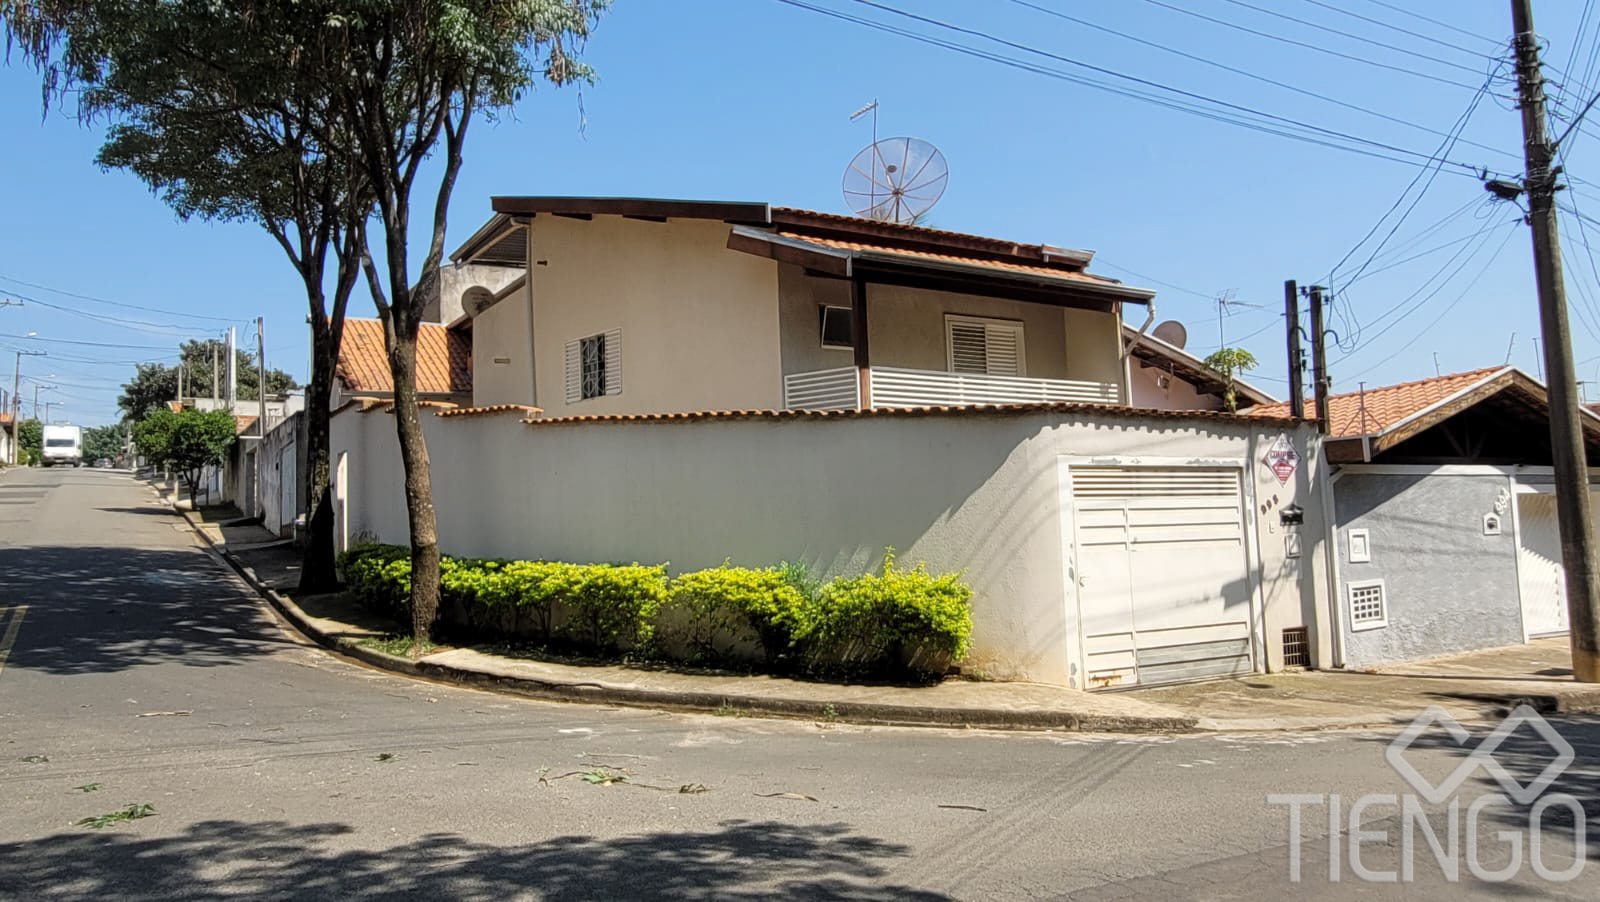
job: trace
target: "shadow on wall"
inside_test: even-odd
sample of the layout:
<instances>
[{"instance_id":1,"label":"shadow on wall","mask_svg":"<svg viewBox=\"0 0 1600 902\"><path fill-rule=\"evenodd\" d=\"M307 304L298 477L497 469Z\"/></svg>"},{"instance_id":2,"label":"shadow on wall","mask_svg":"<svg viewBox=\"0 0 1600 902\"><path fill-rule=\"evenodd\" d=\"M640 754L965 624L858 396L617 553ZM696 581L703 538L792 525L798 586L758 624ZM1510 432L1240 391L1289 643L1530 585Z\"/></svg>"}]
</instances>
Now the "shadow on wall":
<instances>
[{"instance_id":1,"label":"shadow on wall","mask_svg":"<svg viewBox=\"0 0 1600 902\"><path fill-rule=\"evenodd\" d=\"M130 833L63 833L33 841L0 844L0 898L169 900L174 898L371 899L495 899L536 897L567 900L746 899L791 898L852 900L943 899L948 897L899 885L879 884L888 861L909 856L908 847L853 833L844 825L725 822L720 830L659 832L607 840L578 836L557 837L533 845L498 846L440 833L384 849L344 849L356 828L342 824L293 825L215 821L194 824L175 837L145 837Z\"/></svg>"},{"instance_id":2,"label":"shadow on wall","mask_svg":"<svg viewBox=\"0 0 1600 902\"><path fill-rule=\"evenodd\" d=\"M289 644L275 629L257 602L201 550L90 547L0 548L0 583L6 587L6 602L30 607L6 667L55 674L108 673L145 665L172 663L201 667L239 664Z\"/></svg>"}]
</instances>

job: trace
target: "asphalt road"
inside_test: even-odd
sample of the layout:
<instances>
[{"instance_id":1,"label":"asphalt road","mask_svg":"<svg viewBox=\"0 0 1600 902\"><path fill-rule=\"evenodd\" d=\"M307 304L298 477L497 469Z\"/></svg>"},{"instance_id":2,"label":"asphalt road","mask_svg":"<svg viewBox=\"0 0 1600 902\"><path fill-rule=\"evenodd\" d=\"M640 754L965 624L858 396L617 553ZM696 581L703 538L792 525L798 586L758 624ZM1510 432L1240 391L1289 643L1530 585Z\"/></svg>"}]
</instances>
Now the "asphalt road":
<instances>
[{"instance_id":1,"label":"asphalt road","mask_svg":"<svg viewBox=\"0 0 1600 902\"><path fill-rule=\"evenodd\" d=\"M292 637L141 485L126 475L78 469L0 473L0 837L0 899L338 899L891 898L1271 898L1600 896L1600 840L1588 843L1588 866L1573 883L1545 883L1525 861L1509 885L1474 879L1459 850L1461 884L1449 884L1419 835L1413 885L1364 884L1341 855L1340 882L1329 883L1326 808L1304 810L1301 885L1289 884L1289 808L1266 804L1268 794L1340 794L1345 813L1360 795L1409 791L1382 756L1391 735L1365 732L1132 738L864 728L543 703L404 679L355 666ZM1589 836L1600 839L1600 722L1558 722L1579 757L1555 786L1586 804ZM1394 869L1403 854L1393 801L1365 811L1360 825L1388 836L1362 847L1367 869ZM1527 811L1490 808L1477 824L1482 868L1505 865L1510 852L1494 833L1527 825ZM1436 783L1464 760L1454 741L1430 732L1407 757ZM1543 861L1550 870L1572 864L1572 822L1557 807L1543 817ZM1524 783L1545 764L1548 754L1522 731L1497 756ZM76 822L133 804L153 805L153 816L94 829ZM1464 801L1492 788L1481 771L1462 784ZM625 783L588 783L585 772L625 773ZM1430 822L1445 837L1442 808Z\"/></svg>"}]
</instances>

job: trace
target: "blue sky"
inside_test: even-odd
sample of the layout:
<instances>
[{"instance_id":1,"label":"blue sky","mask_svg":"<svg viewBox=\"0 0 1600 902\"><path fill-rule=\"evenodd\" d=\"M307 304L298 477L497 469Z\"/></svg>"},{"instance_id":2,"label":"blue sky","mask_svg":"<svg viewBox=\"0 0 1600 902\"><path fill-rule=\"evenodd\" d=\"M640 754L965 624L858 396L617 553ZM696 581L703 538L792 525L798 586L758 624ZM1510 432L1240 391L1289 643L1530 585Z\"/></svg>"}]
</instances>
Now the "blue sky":
<instances>
[{"instance_id":1,"label":"blue sky","mask_svg":"<svg viewBox=\"0 0 1600 902\"><path fill-rule=\"evenodd\" d=\"M1323 281L1423 170L1221 123L874 30L772 0L619 0L587 47L601 81L581 94L542 88L502 119L475 124L450 216L451 248L484 222L490 194L597 194L753 200L845 213L839 180L847 161L870 140L870 124L846 118L868 100L880 101L879 134L921 136L941 148L952 169L947 193L930 217L936 227L1098 251L1092 270L1156 289L1159 314L1188 324L1191 350L1204 354L1218 346L1218 293L1230 294L1221 335L1259 357L1262 388L1284 393L1283 280ZM9 371L17 348L48 350L48 357L23 358L25 413L39 381L55 416L90 425L115 420L115 397L134 360L172 358L177 341L236 326L253 341L253 317L265 316L268 363L306 376L304 298L280 250L256 225L180 221L132 176L93 167L100 134L56 112L41 121L37 76L16 64L0 69L0 100L8 120L0 164L10 175L0 227L0 298L34 298L0 310L0 362ZM1397 148L1377 153L1431 155L1472 102L1510 32L1506 3L1412 3L1407 0L1123 0L1117 4L1037 0L1030 2L1139 39L1130 40L1009 1L883 0L886 5L994 36L1021 48L907 19L853 0L804 0L808 4L876 20L1065 73L1101 77L1030 48ZM1364 275L1337 298L1332 372L1340 392L1434 374L1483 366L1510 360L1534 373L1537 326L1528 234L1509 205L1488 206L1478 179L1445 165ZM1447 158L1512 176L1520 171L1520 123L1503 77L1479 101ZM1600 282L1571 215L1562 218L1577 359L1591 399L1600 399ZM1548 60L1581 83L1600 21L1575 42L1583 3L1535 3ZM1568 141L1567 171L1578 181L1562 200L1600 216L1599 138L1580 132ZM1391 217L1342 270L1348 278L1395 221ZM1250 73L1254 79L1150 46L1154 43ZM1557 93L1569 111L1588 100L1577 88ZM372 316L372 302L358 288L352 315ZM1390 120L1308 96L1307 91L1378 112ZM1456 30L1399 12L1398 6L1445 21ZM109 300L171 313L99 305L85 298ZM1350 60L1281 39L1326 47ZM1232 29L1177 10L1228 21Z\"/></svg>"}]
</instances>

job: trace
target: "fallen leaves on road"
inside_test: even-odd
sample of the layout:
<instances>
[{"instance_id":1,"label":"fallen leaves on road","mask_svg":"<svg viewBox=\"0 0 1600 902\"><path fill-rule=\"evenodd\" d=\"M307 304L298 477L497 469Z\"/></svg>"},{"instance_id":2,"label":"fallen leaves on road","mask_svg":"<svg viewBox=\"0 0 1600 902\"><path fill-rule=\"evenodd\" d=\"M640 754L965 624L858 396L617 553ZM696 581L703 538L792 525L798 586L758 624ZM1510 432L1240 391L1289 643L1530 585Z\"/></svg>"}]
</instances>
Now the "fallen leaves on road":
<instances>
[{"instance_id":1,"label":"fallen leaves on road","mask_svg":"<svg viewBox=\"0 0 1600 902\"><path fill-rule=\"evenodd\" d=\"M793 792L779 792L775 793L755 793L756 797L771 798L775 798L804 801L817 802L820 800L811 796Z\"/></svg>"},{"instance_id":2,"label":"fallen leaves on road","mask_svg":"<svg viewBox=\"0 0 1600 902\"><path fill-rule=\"evenodd\" d=\"M97 783L90 783L74 787L77 790L86 793L97 791L101 788L102 784L95 782Z\"/></svg>"},{"instance_id":3,"label":"fallen leaves on road","mask_svg":"<svg viewBox=\"0 0 1600 902\"><path fill-rule=\"evenodd\" d=\"M702 784L685 784L678 788L678 794L697 794L709 792L709 787Z\"/></svg>"},{"instance_id":4,"label":"fallen leaves on road","mask_svg":"<svg viewBox=\"0 0 1600 902\"><path fill-rule=\"evenodd\" d=\"M384 752L386 753L380 753L374 757L377 762L385 762L395 759L395 754Z\"/></svg>"},{"instance_id":5,"label":"fallen leaves on road","mask_svg":"<svg viewBox=\"0 0 1600 902\"><path fill-rule=\"evenodd\" d=\"M154 806L149 803L131 803L123 808L109 813L81 819L75 825L95 829L99 829L119 823L152 816L156 813Z\"/></svg>"},{"instance_id":6,"label":"fallen leaves on road","mask_svg":"<svg viewBox=\"0 0 1600 902\"><path fill-rule=\"evenodd\" d=\"M37 764L48 763L50 759L45 755L28 755L18 759L24 763Z\"/></svg>"},{"instance_id":7,"label":"fallen leaves on road","mask_svg":"<svg viewBox=\"0 0 1600 902\"><path fill-rule=\"evenodd\" d=\"M935 807L942 809L959 810L963 810L979 812L986 812L988 809L976 806L960 804L940 804Z\"/></svg>"},{"instance_id":8,"label":"fallen leaves on road","mask_svg":"<svg viewBox=\"0 0 1600 902\"><path fill-rule=\"evenodd\" d=\"M184 717L191 716L193 712L190 710L181 710L177 711L158 711L141 713L134 716L141 718L152 717Z\"/></svg>"}]
</instances>

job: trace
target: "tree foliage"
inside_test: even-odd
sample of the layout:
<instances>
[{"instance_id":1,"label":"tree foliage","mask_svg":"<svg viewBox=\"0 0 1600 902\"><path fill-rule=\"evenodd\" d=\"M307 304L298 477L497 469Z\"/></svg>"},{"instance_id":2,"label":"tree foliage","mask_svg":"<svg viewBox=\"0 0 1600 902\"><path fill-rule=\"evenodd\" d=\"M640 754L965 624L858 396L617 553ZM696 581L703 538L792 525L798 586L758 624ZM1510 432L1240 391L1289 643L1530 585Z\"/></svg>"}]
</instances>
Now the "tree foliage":
<instances>
[{"instance_id":1,"label":"tree foliage","mask_svg":"<svg viewBox=\"0 0 1600 902\"><path fill-rule=\"evenodd\" d=\"M18 458L19 464L29 466L36 465L42 460L42 449L43 439L41 422L36 419L26 419L17 424Z\"/></svg>"},{"instance_id":2,"label":"tree foliage","mask_svg":"<svg viewBox=\"0 0 1600 902\"><path fill-rule=\"evenodd\" d=\"M323 316L321 267L330 247L339 255L338 287L347 293L357 272L364 272L386 332L414 560L414 630L424 636L439 604L439 556L426 449L422 436L415 388L415 345L427 299L437 290L450 202L471 121L506 110L535 85L592 81L593 73L578 57L607 0L140 0L0 0L8 40L41 71L47 98L73 89L83 115L114 120L100 163L133 170L182 214L261 220L301 271L311 302L313 341L312 448L320 437L321 391L329 384L340 315ZM413 190L424 173L439 180L421 202L433 212L426 247L414 276L410 252ZM368 249L365 212L375 208L382 233L382 275ZM326 476L326 455L318 451L308 467L312 480Z\"/></svg>"},{"instance_id":3,"label":"tree foliage","mask_svg":"<svg viewBox=\"0 0 1600 902\"><path fill-rule=\"evenodd\" d=\"M123 385L123 393L117 401L126 421L134 424L179 396L179 367L156 363L137 364L133 378ZM226 343L214 340L185 341L179 348L183 371L183 389L186 397L208 397L211 393L214 350L216 354L219 397L226 395ZM236 373L239 401L259 401L257 386L260 380L255 354L236 348ZM270 368L266 371L268 397L272 397L301 387L290 374L280 369Z\"/></svg>"},{"instance_id":4,"label":"tree foliage","mask_svg":"<svg viewBox=\"0 0 1600 902\"><path fill-rule=\"evenodd\" d=\"M558 85L593 82L593 71L578 59L583 44L610 0L367 0L339 5L315 53L328 90L328 120L342 125L342 131L320 136L363 177L371 190L382 235L384 271L381 275L369 251L362 255L363 272L385 330L387 354L395 392L395 423L400 447L412 553L413 637L426 639L437 614L440 589L440 558L427 449L421 429L415 380L417 336L428 298L437 290L450 201L460 168L468 129L475 117L503 112L540 81ZM413 191L431 157L439 176L432 192L432 222L416 281L412 280L410 256Z\"/></svg>"},{"instance_id":5,"label":"tree foliage","mask_svg":"<svg viewBox=\"0 0 1600 902\"><path fill-rule=\"evenodd\" d=\"M125 423L85 429L83 435L83 456L86 461L96 461L100 459L115 459L122 456L126 448L131 433L129 428Z\"/></svg>"},{"instance_id":6,"label":"tree foliage","mask_svg":"<svg viewBox=\"0 0 1600 902\"><path fill-rule=\"evenodd\" d=\"M189 409L178 413L162 407L133 426L132 436L138 450L151 464L176 469L193 499L205 467L221 465L236 439L236 423L232 414L226 411L201 411Z\"/></svg>"},{"instance_id":7,"label":"tree foliage","mask_svg":"<svg viewBox=\"0 0 1600 902\"><path fill-rule=\"evenodd\" d=\"M313 593L336 587L329 448L329 404L347 304L360 273L360 253L373 200L364 179L347 154L334 153L327 142L346 143L342 124L328 115L328 83L344 74L329 67L322 46L343 32L338 22L350 11L370 5L310 0L247 0L219 3L208 0L0 0L7 37L43 75L46 102L75 96L80 118L109 123L97 163L134 173L183 218L254 221L276 242L300 277L308 303L312 351L307 399L307 463L302 472L310 506L300 588ZM125 408L135 420L175 393L177 375L154 373L168 384L145 393L130 392ZM255 399L253 370L243 370L240 398ZM195 369L197 394L204 394L210 363Z\"/></svg>"},{"instance_id":8,"label":"tree foliage","mask_svg":"<svg viewBox=\"0 0 1600 902\"><path fill-rule=\"evenodd\" d=\"M1207 366L1223 375L1225 381L1224 402L1230 413L1237 410L1236 376L1257 368L1258 362L1250 352L1241 348L1220 348L1205 358L1204 362Z\"/></svg>"}]
</instances>

